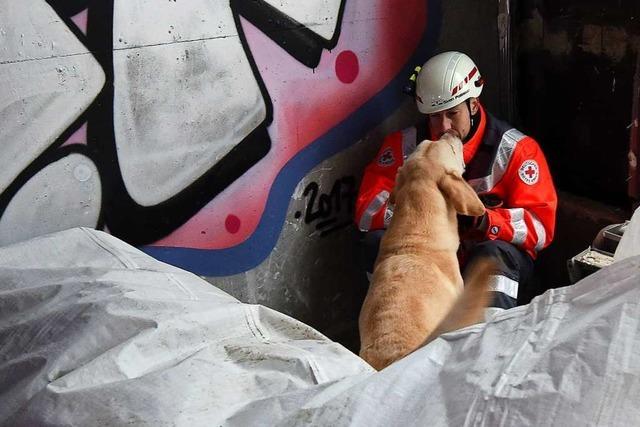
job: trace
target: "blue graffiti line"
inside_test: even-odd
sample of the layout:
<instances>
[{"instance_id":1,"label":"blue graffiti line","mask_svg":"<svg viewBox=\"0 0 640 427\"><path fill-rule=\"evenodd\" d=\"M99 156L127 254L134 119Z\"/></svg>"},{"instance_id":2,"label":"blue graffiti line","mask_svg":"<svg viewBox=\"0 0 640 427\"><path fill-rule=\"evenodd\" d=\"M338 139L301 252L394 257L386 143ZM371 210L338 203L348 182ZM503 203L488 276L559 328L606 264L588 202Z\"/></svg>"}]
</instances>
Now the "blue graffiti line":
<instances>
[{"instance_id":1,"label":"blue graffiti line","mask_svg":"<svg viewBox=\"0 0 640 427\"><path fill-rule=\"evenodd\" d=\"M440 1L428 1L427 29L417 49L396 77L382 90L360 108L335 127L303 149L282 168L275 180L269 195L265 210L255 231L249 239L234 247L226 249L201 249L145 246L140 249L159 260L203 276L225 276L245 272L255 267L268 257L278 240L284 223L291 195L299 182L320 162L346 149L361 139L374 127L395 111L406 98L401 89L415 64L424 61L427 56L432 53L440 31L441 6Z\"/></svg>"}]
</instances>

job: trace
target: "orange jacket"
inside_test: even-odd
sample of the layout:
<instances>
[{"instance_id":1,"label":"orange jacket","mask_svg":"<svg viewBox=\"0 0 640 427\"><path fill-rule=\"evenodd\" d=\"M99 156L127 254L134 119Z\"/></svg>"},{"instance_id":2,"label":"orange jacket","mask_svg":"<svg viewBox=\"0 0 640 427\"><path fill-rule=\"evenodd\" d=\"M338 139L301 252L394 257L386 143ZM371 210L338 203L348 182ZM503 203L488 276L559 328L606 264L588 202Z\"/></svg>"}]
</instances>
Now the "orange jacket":
<instances>
[{"instance_id":1,"label":"orange jacket","mask_svg":"<svg viewBox=\"0 0 640 427\"><path fill-rule=\"evenodd\" d=\"M485 239L507 241L521 248L535 259L539 251L550 244L554 236L557 195L545 157L537 142L505 123L494 118L480 107L480 122L472 138L464 144L464 158L466 165L465 177L487 206ZM386 137L375 159L366 167L356 203L355 221L361 231L366 231L386 228L393 214L393 207L387 203L390 192L394 185L397 170L415 149L417 141L417 129L413 127L390 134Z\"/></svg>"}]
</instances>

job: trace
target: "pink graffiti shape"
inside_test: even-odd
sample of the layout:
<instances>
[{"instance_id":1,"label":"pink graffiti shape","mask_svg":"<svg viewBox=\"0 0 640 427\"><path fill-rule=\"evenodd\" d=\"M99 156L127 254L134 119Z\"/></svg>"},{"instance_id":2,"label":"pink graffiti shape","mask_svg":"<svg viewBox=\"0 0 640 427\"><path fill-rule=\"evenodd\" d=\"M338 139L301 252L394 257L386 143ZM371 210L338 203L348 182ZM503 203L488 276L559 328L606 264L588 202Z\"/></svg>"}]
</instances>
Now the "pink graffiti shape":
<instances>
[{"instance_id":1,"label":"pink graffiti shape","mask_svg":"<svg viewBox=\"0 0 640 427\"><path fill-rule=\"evenodd\" d=\"M84 9L84 10L73 16L71 19L82 32L82 33L86 35L87 33L87 25L88 9Z\"/></svg>"},{"instance_id":2,"label":"pink graffiti shape","mask_svg":"<svg viewBox=\"0 0 640 427\"><path fill-rule=\"evenodd\" d=\"M241 221L237 216L230 214L232 215L228 215L225 221L225 227L228 232L232 234L236 234L240 229L241 225Z\"/></svg>"},{"instance_id":3,"label":"pink graffiti shape","mask_svg":"<svg viewBox=\"0 0 640 427\"><path fill-rule=\"evenodd\" d=\"M340 53L337 57L335 63L335 69L338 79L345 84L349 84L355 81L359 73L359 63L357 55L352 50L347 50Z\"/></svg>"},{"instance_id":4,"label":"pink graffiti shape","mask_svg":"<svg viewBox=\"0 0 640 427\"><path fill-rule=\"evenodd\" d=\"M67 140L67 141L62 144L63 146L75 144L80 144L87 145L87 123L85 122L82 126L71 135Z\"/></svg>"}]
</instances>

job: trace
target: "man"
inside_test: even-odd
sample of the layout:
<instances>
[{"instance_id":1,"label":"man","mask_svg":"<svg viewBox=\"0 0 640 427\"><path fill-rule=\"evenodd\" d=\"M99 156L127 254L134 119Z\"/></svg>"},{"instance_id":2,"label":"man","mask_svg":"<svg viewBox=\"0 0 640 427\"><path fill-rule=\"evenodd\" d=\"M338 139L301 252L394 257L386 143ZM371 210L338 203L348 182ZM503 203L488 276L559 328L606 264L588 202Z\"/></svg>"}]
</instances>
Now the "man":
<instances>
[{"instance_id":1,"label":"man","mask_svg":"<svg viewBox=\"0 0 640 427\"><path fill-rule=\"evenodd\" d=\"M491 288L494 293L493 307L505 309L516 306L519 285L528 281L533 274L533 263L539 252L551 243L554 234L557 197L548 166L542 151L536 141L489 114L482 106L479 99L484 82L477 67L467 55L457 52L444 52L429 59L419 71L415 80L415 97L418 110L426 116L426 126L411 127L391 134L386 137L375 159L366 168L356 204L355 220L360 230L365 232L362 242L367 272L372 272L379 241L393 214L393 206L388 205L388 197L394 185L397 170L419 142L426 138L433 140L439 139L445 131L456 131L462 138L466 169L464 177L479 195L488 211L481 218L459 217L461 242L460 258L464 278L465 268L474 257L489 256L496 261L497 270L491 278Z\"/></svg>"}]
</instances>

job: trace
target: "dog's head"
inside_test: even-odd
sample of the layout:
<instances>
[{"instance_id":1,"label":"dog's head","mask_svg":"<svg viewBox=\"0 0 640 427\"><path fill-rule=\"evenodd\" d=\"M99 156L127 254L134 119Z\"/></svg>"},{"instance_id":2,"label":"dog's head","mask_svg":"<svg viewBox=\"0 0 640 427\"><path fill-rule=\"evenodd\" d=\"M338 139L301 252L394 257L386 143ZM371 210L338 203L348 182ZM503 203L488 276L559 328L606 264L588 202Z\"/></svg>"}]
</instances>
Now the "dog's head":
<instances>
[{"instance_id":1,"label":"dog's head","mask_svg":"<svg viewBox=\"0 0 640 427\"><path fill-rule=\"evenodd\" d=\"M463 145L461 140L455 131L451 131L445 133L439 140L435 141L426 140L419 144L415 157L420 158L424 158L431 162L435 163L435 167L430 165L437 174L443 174L439 167L444 168L445 172L452 172L461 175L465 172L465 165L463 155Z\"/></svg>"},{"instance_id":2,"label":"dog's head","mask_svg":"<svg viewBox=\"0 0 640 427\"><path fill-rule=\"evenodd\" d=\"M439 140L435 141L426 140L420 143L416 150L399 170L396 185L395 191L399 191L406 181L433 180L445 197L459 214L470 216L481 216L485 211L484 206L473 189L462 177L465 167L463 156L463 145L459 137L453 133L445 133Z\"/></svg>"}]
</instances>

